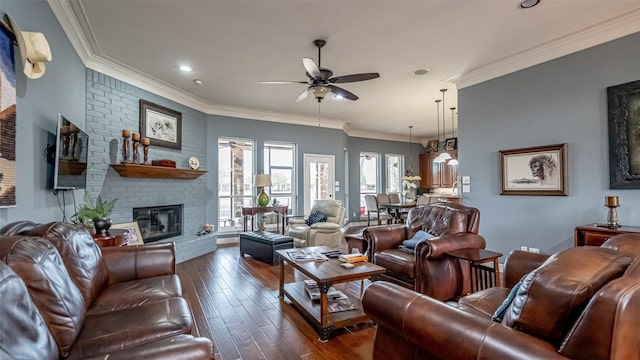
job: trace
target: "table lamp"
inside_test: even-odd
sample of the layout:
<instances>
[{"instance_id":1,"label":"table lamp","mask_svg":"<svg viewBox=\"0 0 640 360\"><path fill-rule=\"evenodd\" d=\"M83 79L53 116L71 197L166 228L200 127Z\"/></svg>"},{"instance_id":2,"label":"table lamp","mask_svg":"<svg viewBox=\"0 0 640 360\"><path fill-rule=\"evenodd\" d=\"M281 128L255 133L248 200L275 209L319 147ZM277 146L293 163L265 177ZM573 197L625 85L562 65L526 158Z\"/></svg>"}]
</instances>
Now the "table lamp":
<instances>
[{"instance_id":1,"label":"table lamp","mask_svg":"<svg viewBox=\"0 0 640 360\"><path fill-rule=\"evenodd\" d=\"M257 197L257 204L260 206L267 206L269 202L269 198L268 194L264 191L264 187L268 186L272 186L271 178L269 174L256 174L254 180L255 187L261 190Z\"/></svg>"}]
</instances>

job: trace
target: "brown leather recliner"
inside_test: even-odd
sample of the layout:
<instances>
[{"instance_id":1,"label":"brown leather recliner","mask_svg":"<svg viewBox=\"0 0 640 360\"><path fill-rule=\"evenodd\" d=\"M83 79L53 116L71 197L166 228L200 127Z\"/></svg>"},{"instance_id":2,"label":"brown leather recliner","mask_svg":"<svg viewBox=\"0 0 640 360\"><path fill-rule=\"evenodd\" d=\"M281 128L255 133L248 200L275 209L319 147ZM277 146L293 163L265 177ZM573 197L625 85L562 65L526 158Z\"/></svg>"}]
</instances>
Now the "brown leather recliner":
<instances>
[{"instance_id":1,"label":"brown leather recliner","mask_svg":"<svg viewBox=\"0 0 640 360\"><path fill-rule=\"evenodd\" d=\"M369 227L364 230L363 236L369 245L369 256L372 262L385 268L385 274L381 275L381 279L392 282L443 301L454 299L470 291L468 267L464 262L445 253L449 251L465 248L485 248L485 239L478 234L480 213L479 209L449 202L440 202L411 209L404 224L388 225ZM423 230L436 237L418 243L415 248L415 252L411 253L400 247L405 240L411 239L418 230Z\"/></svg>"},{"instance_id":2,"label":"brown leather recliner","mask_svg":"<svg viewBox=\"0 0 640 360\"><path fill-rule=\"evenodd\" d=\"M511 253L505 265L505 280L512 288L490 288L461 298L456 307L387 282L375 282L366 289L363 298L363 307L368 316L378 323L374 347L374 359L513 359L640 360L640 322L640 236L625 234L611 238L601 247L582 247L567 249L551 256L515 251ZM492 320L498 309L503 310L501 319Z\"/></svg>"}]
</instances>

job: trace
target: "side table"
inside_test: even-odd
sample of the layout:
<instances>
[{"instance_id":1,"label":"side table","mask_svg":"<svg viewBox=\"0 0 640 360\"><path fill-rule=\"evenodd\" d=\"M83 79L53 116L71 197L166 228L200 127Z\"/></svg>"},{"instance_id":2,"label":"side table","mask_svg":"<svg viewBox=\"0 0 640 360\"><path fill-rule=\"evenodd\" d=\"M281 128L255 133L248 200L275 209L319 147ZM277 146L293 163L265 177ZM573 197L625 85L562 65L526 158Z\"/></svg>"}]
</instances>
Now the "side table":
<instances>
[{"instance_id":1,"label":"side table","mask_svg":"<svg viewBox=\"0 0 640 360\"><path fill-rule=\"evenodd\" d=\"M574 231L574 246L600 246L607 240L615 235L627 233L640 233L640 227L636 226L619 226L616 228L608 228L606 224L589 224L587 225L577 226Z\"/></svg>"},{"instance_id":2,"label":"side table","mask_svg":"<svg viewBox=\"0 0 640 360\"><path fill-rule=\"evenodd\" d=\"M248 227L247 220L251 220L251 231L255 231L254 228L254 215L262 213L274 212L279 213L282 217L282 233L280 230L280 221L277 222L277 227L276 232L284 234L285 228L285 218L288 212L288 206L284 205L283 206L275 205L276 206L253 207L242 207L243 225L243 231L246 232L248 231Z\"/></svg>"},{"instance_id":3,"label":"side table","mask_svg":"<svg viewBox=\"0 0 640 360\"><path fill-rule=\"evenodd\" d=\"M115 246L123 246L125 243L124 234L126 230L120 229L114 229L109 231L108 231L106 235L92 233L92 237L97 244L100 248Z\"/></svg>"},{"instance_id":4,"label":"side table","mask_svg":"<svg viewBox=\"0 0 640 360\"><path fill-rule=\"evenodd\" d=\"M468 261L471 280L471 292L475 292L481 290L492 287L499 286L500 282L500 277L498 259L504 254L484 249L470 248L466 248L445 252L449 255L464 260ZM493 263L493 267L489 267L481 264L491 262Z\"/></svg>"}]
</instances>

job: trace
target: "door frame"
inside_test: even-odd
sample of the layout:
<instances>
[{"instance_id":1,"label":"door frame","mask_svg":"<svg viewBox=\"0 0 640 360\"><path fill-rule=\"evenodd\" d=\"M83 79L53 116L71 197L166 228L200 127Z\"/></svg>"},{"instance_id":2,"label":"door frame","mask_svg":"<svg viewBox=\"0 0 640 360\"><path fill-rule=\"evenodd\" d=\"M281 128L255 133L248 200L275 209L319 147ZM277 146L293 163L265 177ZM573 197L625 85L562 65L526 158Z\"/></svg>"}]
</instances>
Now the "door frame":
<instances>
[{"instance_id":1,"label":"door frame","mask_svg":"<svg viewBox=\"0 0 640 360\"><path fill-rule=\"evenodd\" d=\"M329 188L328 190L330 198L335 199L335 155L327 154L319 154L303 153L303 198L304 214L308 214L312 205L309 200L310 194L309 195L310 183L310 177L308 165L312 162L324 162L329 163Z\"/></svg>"}]
</instances>

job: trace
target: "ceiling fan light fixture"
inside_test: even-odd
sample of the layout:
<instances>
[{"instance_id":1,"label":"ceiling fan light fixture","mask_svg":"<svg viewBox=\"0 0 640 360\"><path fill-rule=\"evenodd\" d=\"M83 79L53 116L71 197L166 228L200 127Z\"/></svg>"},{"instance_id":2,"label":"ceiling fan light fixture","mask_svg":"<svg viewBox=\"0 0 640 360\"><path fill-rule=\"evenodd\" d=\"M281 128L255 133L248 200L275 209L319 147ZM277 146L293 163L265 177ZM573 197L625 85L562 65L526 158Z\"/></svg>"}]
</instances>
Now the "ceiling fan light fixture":
<instances>
[{"instance_id":1,"label":"ceiling fan light fixture","mask_svg":"<svg viewBox=\"0 0 640 360\"><path fill-rule=\"evenodd\" d=\"M310 87L309 86L309 91L312 93L315 98L320 100L324 98L330 91L331 90L327 87L323 85L315 85Z\"/></svg>"}]
</instances>

